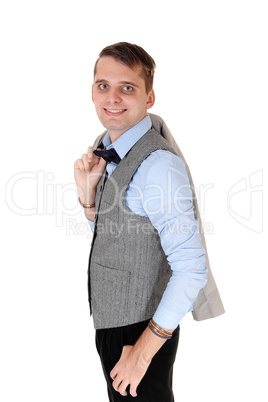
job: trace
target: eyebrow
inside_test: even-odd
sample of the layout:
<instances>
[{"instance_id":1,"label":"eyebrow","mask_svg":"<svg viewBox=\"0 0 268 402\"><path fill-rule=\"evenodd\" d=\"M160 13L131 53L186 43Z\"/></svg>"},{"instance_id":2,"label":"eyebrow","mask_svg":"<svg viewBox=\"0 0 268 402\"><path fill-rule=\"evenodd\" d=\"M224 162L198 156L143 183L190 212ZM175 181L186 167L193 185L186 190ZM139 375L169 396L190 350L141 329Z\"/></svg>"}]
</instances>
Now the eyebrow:
<instances>
[{"instance_id":1,"label":"eyebrow","mask_svg":"<svg viewBox=\"0 0 268 402\"><path fill-rule=\"evenodd\" d=\"M120 81L119 83L120 85L125 84L123 85L128 85L138 88L140 87L136 84L132 82L126 81ZM99 79L95 81L95 84L106 83L108 83L108 81L104 79Z\"/></svg>"},{"instance_id":2,"label":"eyebrow","mask_svg":"<svg viewBox=\"0 0 268 402\"><path fill-rule=\"evenodd\" d=\"M121 81L120 84L128 85L138 88L139 86L137 84L127 81Z\"/></svg>"}]
</instances>

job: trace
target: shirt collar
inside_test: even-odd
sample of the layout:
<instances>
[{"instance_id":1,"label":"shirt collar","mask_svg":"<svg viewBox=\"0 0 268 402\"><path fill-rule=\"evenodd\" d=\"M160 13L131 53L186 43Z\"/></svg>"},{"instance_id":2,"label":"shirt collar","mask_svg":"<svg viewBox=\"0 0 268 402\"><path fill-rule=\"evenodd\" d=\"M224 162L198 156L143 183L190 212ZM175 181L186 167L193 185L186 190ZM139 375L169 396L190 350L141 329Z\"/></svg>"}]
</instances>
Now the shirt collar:
<instances>
[{"instance_id":1,"label":"shirt collar","mask_svg":"<svg viewBox=\"0 0 268 402\"><path fill-rule=\"evenodd\" d=\"M132 127L128 130L122 135L112 144L110 139L109 132L106 133L102 141L105 149L109 149L114 148L122 160L127 153L144 134L151 129L152 123L149 115L147 115L138 123Z\"/></svg>"}]
</instances>

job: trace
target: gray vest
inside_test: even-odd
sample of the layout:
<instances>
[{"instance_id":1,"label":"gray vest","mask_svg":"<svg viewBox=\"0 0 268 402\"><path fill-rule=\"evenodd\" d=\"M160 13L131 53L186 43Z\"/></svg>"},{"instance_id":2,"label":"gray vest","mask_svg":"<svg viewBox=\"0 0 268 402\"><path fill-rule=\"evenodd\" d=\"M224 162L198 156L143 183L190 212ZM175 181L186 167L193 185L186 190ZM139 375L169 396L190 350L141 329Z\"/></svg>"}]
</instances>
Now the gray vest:
<instances>
[{"instance_id":1,"label":"gray vest","mask_svg":"<svg viewBox=\"0 0 268 402\"><path fill-rule=\"evenodd\" d=\"M151 318L156 311L171 275L171 270L161 245L159 234L147 217L143 217L131 212L125 204L125 191L134 173L145 158L152 152L159 149L164 149L175 153L169 144L154 130L150 130L136 143L122 160L106 182L104 174L97 187L96 203L97 213L91 251L89 270L90 272L91 304L95 329L117 327L133 324Z\"/></svg>"},{"instance_id":2,"label":"gray vest","mask_svg":"<svg viewBox=\"0 0 268 402\"><path fill-rule=\"evenodd\" d=\"M152 317L157 308L168 281L171 275L171 271L161 246L158 233L148 219L130 212L125 203L125 191L134 173L145 158L153 151L159 149L165 149L178 155L183 159L192 190L195 216L199 223L199 229L203 246L206 252L206 266L208 270L208 280L206 286L200 291L194 304L192 313L195 320L202 320L219 316L225 312L215 281L211 272L202 225L193 183L189 168L177 144L165 123L159 116L149 114L154 127L140 139L123 159L104 185L104 174L98 185L96 199L97 212L89 262L89 288L91 288L91 302L95 329L127 325ZM93 148L97 148L106 132L104 132L95 141ZM153 276L149 275L153 267Z\"/></svg>"}]
</instances>

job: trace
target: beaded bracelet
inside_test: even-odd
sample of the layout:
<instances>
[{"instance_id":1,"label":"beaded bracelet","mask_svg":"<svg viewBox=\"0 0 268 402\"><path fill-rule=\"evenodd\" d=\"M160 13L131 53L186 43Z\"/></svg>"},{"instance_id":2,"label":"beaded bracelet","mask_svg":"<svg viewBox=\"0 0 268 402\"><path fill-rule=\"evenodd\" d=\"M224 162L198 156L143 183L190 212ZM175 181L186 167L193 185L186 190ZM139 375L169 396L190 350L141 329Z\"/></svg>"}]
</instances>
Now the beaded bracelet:
<instances>
[{"instance_id":1,"label":"beaded bracelet","mask_svg":"<svg viewBox=\"0 0 268 402\"><path fill-rule=\"evenodd\" d=\"M148 325L149 328L154 334L163 339L170 339L172 337L172 333L166 331L161 327L156 324L153 320L150 320L149 324Z\"/></svg>"}]
</instances>

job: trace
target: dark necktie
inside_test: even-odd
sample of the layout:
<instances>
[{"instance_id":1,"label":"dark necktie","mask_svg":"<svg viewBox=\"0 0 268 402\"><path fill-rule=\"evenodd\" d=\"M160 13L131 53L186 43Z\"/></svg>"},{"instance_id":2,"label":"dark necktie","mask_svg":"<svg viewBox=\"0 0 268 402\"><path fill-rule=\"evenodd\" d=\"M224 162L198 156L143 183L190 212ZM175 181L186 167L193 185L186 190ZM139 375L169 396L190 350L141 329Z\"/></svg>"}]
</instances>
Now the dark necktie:
<instances>
[{"instance_id":1,"label":"dark necktie","mask_svg":"<svg viewBox=\"0 0 268 402\"><path fill-rule=\"evenodd\" d=\"M121 159L120 157L114 148L112 148L108 150L94 150L93 153L97 156L101 157L107 161L108 162L113 162L117 164L119 163Z\"/></svg>"}]
</instances>

